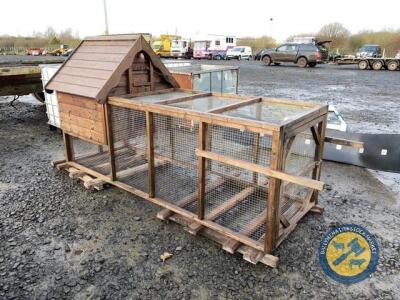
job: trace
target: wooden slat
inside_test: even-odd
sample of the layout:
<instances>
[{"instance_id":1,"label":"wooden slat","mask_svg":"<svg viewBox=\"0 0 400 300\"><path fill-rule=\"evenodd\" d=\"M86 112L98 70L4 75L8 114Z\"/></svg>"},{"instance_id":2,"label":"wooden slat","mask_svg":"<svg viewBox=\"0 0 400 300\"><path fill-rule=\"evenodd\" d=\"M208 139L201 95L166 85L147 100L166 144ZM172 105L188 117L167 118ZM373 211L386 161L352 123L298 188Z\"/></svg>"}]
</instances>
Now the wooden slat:
<instances>
[{"instance_id":1,"label":"wooden slat","mask_svg":"<svg viewBox=\"0 0 400 300\"><path fill-rule=\"evenodd\" d=\"M147 145L147 149L148 171L148 179L149 193L149 197L152 198L155 196L155 177L154 150L154 141L153 137L154 131L154 127L153 114L150 112L146 112L146 129Z\"/></svg>"},{"instance_id":2,"label":"wooden slat","mask_svg":"<svg viewBox=\"0 0 400 300\"><path fill-rule=\"evenodd\" d=\"M63 131L63 135L65 151L65 159L67 162L72 161L74 156L73 152L73 148L71 139L69 135Z\"/></svg>"},{"instance_id":3,"label":"wooden slat","mask_svg":"<svg viewBox=\"0 0 400 300\"><path fill-rule=\"evenodd\" d=\"M80 53L89 53L96 54L94 53L105 54L122 54L126 55L132 47L133 45L134 44L125 46L121 45L112 45L102 46L98 45L94 46L86 45L84 42L79 48L75 54Z\"/></svg>"},{"instance_id":4,"label":"wooden slat","mask_svg":"<svg viewBox=\"0 0 400 300\"><path fill-rule=\"evenodd\" d=\"M324 141L328 143L332 143L334 144L352 147L358 149L360 149L364 147L364 143L360 141L350 140L336 137L326 136L325 135Z\"/></svg>"},{"instance_id":5,"label":"wooden slat","mask_svg":"<svg viewBox=\"0 0 400 300\"><path fill-rule=\"evenodd\" d=\"M98 91L98 88L91 87L72 84L65 83L53 81L47 86L48 89L55 90L58 92L62 92L69 93L78 94L86 97L93 98L97 95Z\"/></svg>"},{"instance_id":6,"label":"wooden slat","mask_svg":"<svg viewBox=\"0 0 400 300\"><path fill-rule=\"evenodd\" d=\"M200 156L217 161L234 166L240 168L246 169L250 171L257 172L266 176L279 179L290 182L294 183L314 189L322 191L324 187L324 183L319 181L303 177L293 175L289 174L283 172L270 169L270 168L255 164L235 159L225 156L217 154L207 151L202 151L196 148L196 155Z\"/></svg>"},{"instance_id":7,"label":"wooden slat","mask_svg":"<svg viewBox=\"0 0 400 300\"><path fill-rule=\"evenodd\" d=\"M79 51L79 52L74 54L71 60L77 60L96 61L115 62L119 62L125 57L125 53L123 54L114 54L106 53L108 54L100 53L87 53Z\"/></svg>"},{"instance_id":8,"label":"wooden slat","mask_svg":"<svg viewBox=\"0 0 400 300\"><path fill-rule=\"evenodd\" d=\"M196 191L177 201L175 204L176 205L180 207L183 207L197 200L198 196L198 192L196 189ZM224 184L225 180L221 177L206 185L205 189L205 193L208 193L213 190ZM157 213L157 217L162 220L167 220L173 213L172 211L165 209Z\"/></svg>"},{"instance_id":9,"label":"wooden slat","mask_svg":"<svg viewBox=\"0 0 400 300\"><path fill-rule=\"evenodd\" d=\"M69 60L65 65L65 66L70 67L75 67L84 69L86 69L84 68L101 70L110 71L110 77L111 75L111 71L113 71L118 65L118 63L114 62L99 62L95 61L75 60Z\"/></svg>"},{"instance_id":10,"label":"wooden slat","mask_svg":"<svg viewBox=\"0 0 400 300\"><path fill-rule=\"evenodd\" d=\"M149 167L149 165L150 164L146 163L144 164L127 169L120 171L119 170L116 174L116 178L119 180L133 175L139 173L143 172L148 171ZM156 160L154 164L154 168L162 166L168 164L168 161L162 160Z\"/></svg>"},{"instance_id":11,"label":"wooden slat","mask_svg":"<svg viewBox=\"0 0 400 300\"><path fill-rule=\"evenodd\" d=\"M106 104L104 105L105 111L105 117L106 129L108 146L110 169L110 179L113 181L117 180L116 179L116 174L115 155L114 142L112 124L111 109L110 105Z\"/></svg>"},{"instance_id":12,"label":"wooden slat","mask_svg":"<svg viewBox=\"0 0 400 300\"><path fill-rule=\"evenodd\" d=\"M198 213L198 218L203 220L204 216L205 206L204 200L205 202L205 179L206 175L205 164L205 158L199 156L198 159L198 185L199 189L198 200L198 205L197 209ZM205 150L206 146L206 142L207 124L203 122L202 121L199 125L199 139L198 143L200 151L201 150Z\"/></svg>"},{"instance_id":13,"label":"wooden slat","mask_svg":"<svg viewBox=\"0 0 400 300\"><path fill-rule=\"evenodd\" d=\"M62 122L61 125L62 130L74 136L85 139L85 140L94 141L101 144L106 144L107 142L106 137L104 133L99 133L93 130L88 129L80 127L72 123L66 123Z\"/></svg>"},{"instance_id":14,"label":"wooden slat","mask_svg":"<svg viewBox=\"0 0 400 300\"><path fill-rule=\"evenodd\" d=\"M71 75L66 75L62 73L61 73L54 79L53 83L64 83L76 85L86 87L91 87L96 88L105 84L106 80L104 79L100 79L81 76Z\"/></svg>"},{"instance_id":15,"label":"wooden slat","mask_svg":"<svg viewBox=\"0 0 400 300\"><path fill-rule=\"evenodd\" d=\"M261 100L260 96L259 98L255 98L238 102L224 106L210 110L206 111L209 113L220 113L235 109L244 106L249 105L260 102Z\"/></svg>"},{"instance_id":16,"label":"wooden slat","mask_svg":"<svg viewBox=\"0 0 400 300\"><path fill-rule=\"evenodd\" d=\"M112 46L110 45L119 46L133 46L131 45L135 42L132 40L123 40L117 41L119 40L111 40L109 39L107 40L102 41L98 40L86 40L82 43L86 46Z\"/></svg>"},{"instance_id":17,"label":"wooden slat","mask_svg":"<svg viewBox=\"0 0 400 300\"><path fill-rule=\"evenodd\" d=\"M84 76L90 78L108 79L109 75L110 77L110 72L101 70L84 68L77 67L65 66L62 73L65 75L80 76Z\"/></svg>"},{"instance_id":18,"label":"wooden slat","mask_svg":"<svg viewBox=\"0 0 400 300\"><path fill-rule=\"evenodd\" d=\"M94 111L96 110L85 109L81 109L77 106L61 103L59 103L60 117L61 115L66 116L76 116L85 119L94 121L103 124L104 120L104 116L102 112L102 110Z\"/></svg>"},{"instance_id":19,"label":"wooden slat","mask_svg":"<svg viewBox=\"0 0 400 300\"><path fill-rule=\"evenodd\" d=\"M255 232L258 228L264 224L267 217L267 210L265 210L253 219L240 230L240 234L245 236L249 236ZM223 244L223 249L228 252L233 254L240 245L240 241L231 239L227 241L227 242Z\"/></svg>"},{"instance_id":20,"label":"wooden slat","mask_svg":"<svg viewBox=\"0 0 400 300\"><path fill-rule=\"evenodd\" d=\"M57 96L59 104L67 104L76 106L76 109L82 110L82 108L94 110L98 110L102 106L97 103L94 99L80 96L62 93L58 93Z\"/></svg>"},{"instance_id":21,"label":"wooden slat","mask_svg":"<svg viewBox=\"0 0 400 300\"><path fill-rule=\"evenodd\" d=\"M205 220L206 219L211 221L216 219L225 213L233 208L253 193L256 191L255 187L248 187L243 190L230 198L221 205L220 205L215 208L205 216ZM193 234L197 234L201 229L203 226L200 224L195 222L189 225L188 231Z\"/></svg>"},{"instance_id":22,"label":"wooden slat","mask_svg":"<svg viewBox=\"0 0 400 300\"><path fill-rule=\"evenodd\" d=\"M197 94L191 94L186 96L182 96L177 98L165 100L159 101L154 104L168 105L181 102L192 100L199 98L206 97L211 95L211 93L201 93Z\"/></svg>"},{"instance_id":23,"label":"wooden slat","mask_svg":"<svg viewBox=\"0 0 400 300\"><path fill-rule=\"evenodd\" d=\"M103 134L103 129L102 129L104 125L101 121L97 121L88 119L73 115L62 112L61 114L60 112L60 118L62 119L62 123L67 125L68 126L70 126L66 124L70 124L94 131L100 134Z\"/></svg>"}]
</instances>

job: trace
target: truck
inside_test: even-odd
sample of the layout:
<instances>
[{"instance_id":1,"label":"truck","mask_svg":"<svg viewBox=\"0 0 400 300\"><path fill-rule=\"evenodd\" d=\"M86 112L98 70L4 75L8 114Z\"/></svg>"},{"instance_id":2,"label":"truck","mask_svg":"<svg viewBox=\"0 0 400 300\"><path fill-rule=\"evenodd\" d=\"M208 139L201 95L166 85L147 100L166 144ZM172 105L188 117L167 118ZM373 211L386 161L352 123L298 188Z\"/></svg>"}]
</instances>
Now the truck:
<instances>
[{"instance_id":1,"label":"truck","mask_svg":"<svg viewBox=\"0 0 400 300\"><path fill-rule=\"evenodd\" d=\"M173 39L171 43L171 57L176 58L180 58L191 59L193 55L193 50L191 46L191 41L188 39Z\"/></svg>"},{"instance_id":2,"label":"truck","mask_svg":"<svg viewBox=\"0 0 400 300\"><path fill-rule=\"evenodd\" d=\"M164 34L166 35L161 35L159 40L155 40L152 44L152 47L156 55L167 58L171 57L171 46L172 40L180 40L181 36L176 35L172 35Z\"/></svg>"},{"instance_id":3,"label":"truck","mask_svg":"<svg viewBox=\"0 0 400 300\"><path fill-rule=\"evenodd\" d=\"M198 59L225 59L227 50L236 46L236 37L232 36L218 35L209 35L203 39L198 39L193 42L193 58Z\"/></svg>"}]
</instances>

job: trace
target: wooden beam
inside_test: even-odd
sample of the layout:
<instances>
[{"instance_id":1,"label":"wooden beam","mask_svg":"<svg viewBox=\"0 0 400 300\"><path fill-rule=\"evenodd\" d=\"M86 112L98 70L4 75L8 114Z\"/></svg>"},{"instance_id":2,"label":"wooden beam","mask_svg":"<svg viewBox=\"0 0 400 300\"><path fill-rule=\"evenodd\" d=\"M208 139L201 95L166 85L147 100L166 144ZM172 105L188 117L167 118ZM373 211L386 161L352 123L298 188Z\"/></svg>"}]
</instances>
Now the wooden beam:
<instances>
[{"instance_id":1,"label":"wooden beam","mask_svg":"<svg viewBox=\"0 0 400 300\"><path fill-rule=\"evenodd\" d=\"M211 93L200 93L198 94L193 94L186 96L181 97L172 99L164 100L157 102L155 102L155 104L164 105L168 105L181 102L192 100L199 98L210 96L211 96Z\"/></svg>"},{"instance_id":2,"label":"wooden beam","mask_svg":"<svg viewBox=\"0 0 400 300\"><path fill-rule=\"evenodd\" d=\"M111 108L109 104L105 103L104 105L105 117L106 127L106 131L108 143L109 160L110 166L110 177L112 181L116 180L116 172L115 157L114 140L113 136L112 123Z\"/></svg>"},{"instance_id":3,"label":"wooden beam","mask_svg":"<svg viewBox=\"0 0 400 300\"><path fill-rule=\"evenodd\" d=\"M266 209L256 217L253 219L242 228L239 232L240 234L245 236L249 236L255 232L258 228L264 224L267 217L267 209ZM240 245L240 241L236 240L228 240L227 242L223 244L223 249L228 252L233 254L235 251Z\"/></svg>"},{"instance_id":4,"label":"wooden beam","mask_svg":"<svg viewBox=\"0 0 400 300\"><path fill-rule=\"evenodd\" d=\"M116 175L119 180L123 178L125 178L134 175L134 174L143 172L149 169L149 163L144 163L144 164L131 168L117 172ZM154 163L153 167L159 167L168 164L169 162L165 160L158 160Z\"/></svg>"},{"instance_id":5,"label":"wooden beam","mask_svg":"<svg viewBox=\"0 0 400 300\"><path fill-rule=\"evenodd\" d=\"M205 206L204 200L205 202L205 180L206 174L205 165L206 159L203 157L199 156L198 159L198 188L199 192L198 199L198 205L197 209L198 213L198 218L203 220L204 216ZM199 138L198 145L200 150L205 150L206 148L206 142L207 124L203 122L202 121L199 125Z\"/></svg>"},{"instance_id":6,"label":"wooden beam","mask_svg":"<svg viewBox=\"0 0 400 300\"><path fill-rule=\"evenodd\" d=\"M237 194L233 196L226 201L221 205L218 206L205 216L205 220L206 219L211 221L216 219L226 212L230 210L244 200L253 193L255 192L256 188L251 186L246 188ZM195 222L191 224L190 224L188 228L188 231L192 234L196 235L201 229L203 226L200 224Z\"/></svg>"},{"instance_id":7,"label":"wooden beam","mask_svg":"<svg viewBox=\"0 0 400 300\"><path fill-rule=\"evenodd\" d=\"M327 123L327 114L326 114L321 122L318 123L318 131L317 133L321 142L319 145L316 145L315 150L314 161L322 161L323 157L324 146L325 134ZM323 164L320 163L316 164L312 174L312 178L316 180L320 179L322 165ZM314 204L314 205L318 204L318 196L319 192L316 190L314 190L312 195L311 200Z\"/></svg>"},{"instance_id":8,"label":"wooden beam","mask_svg":"<svg viewBox=\"0 0 400 300\"><path fill-rule=\"evenodd\" d=\"M153 136L154 132L153 115L154 114L150 112L146 112L146 128L147 146L147 150L148 172L148 177L149 193L149 197L151 198L155 196L155 180L154 159L154 140Z\"/></svg>"},{"instance_id":9,"label":"wooden beam","mask_svg":"<svg viewBox=\"0 0 400 300\"><path fill-rule=\"evenodd\" d=\"M128 74L128 78L129 90L129 94L132 94L133 92L133 79L132 70L132 66L130 66L127 70Z\"/></svg>"},{"instance_id":10,"label":"wooden beam","mask_svg":"<svg viewBox=\"0 0 400 300\"><path fill-rule=\"evenodd\" d=\"M321 191L322 191L324 187L324 183L319 181L303 177L293 175L289 174L279 171L270 169L270 168L255 164L231 158L226 156L213 153L196 149L196 155L200 156L217 161L240 168L255 172L274 178L290 182Z\"/></svg>"},{"instance_id":11,"label":"wooden beam","mask_svg":"<svg viewBox=\"0 0 400 300\"><path fill-rule=\"evenodd\" d=\"M352 147L358 149L364 148L364 142L352 140L349 140L336 137L326 136L325 136L324 140L325 142L334 144Z\"/></svg>"},{"instance_id":12,"label":"wooden beam","mask_svg":"<svg viewBox=\"0 0 400 300\"><path fill-rule=\"evenodd\" d=\"M320 145L321 143L320 137L317 131L317 130L316 126L312 126L311 129L311 131L313 136L314 142L317 144L315 145Z\"/></svg>"},{"instance_id":13,"label":"wooden beam","mask_svg":"<svg viewBox=\"0 0 400 300\"><path fill-rule=\"evenodd\" d=\"M231 104L230 104L217 108L206 111L209 113L214 113L216 114L231 110L244 106L249 105L256 103L261 102L261 98L259 96L258 98L254 98L247 100L241 101Z\"/></svg>"},{"instance_id":14,"label":"wooden beam","mask_svg":"<svg viewBox=\"0 0 400 300\"><path fill-rule=\"evenodd\" d=\"M197 189L196 191L179 200L175 203L176 206L183 207L197 200L199 194ZM205 193L208 193L213 190L225 183L225 180L221 177L216 180L206 185L205 189ZM164 209L157 214L157 218L158 218L162 220L167 220L174 212L171 211L167 209Z\"/></svg>"},{"instance_id":15,"label":"wooden beam","mask_svg":"<svg viewBox=\"0 0 400 300\"><path fill-rule=\"evenodd\" d=\"M276 247L277 240L279 235L280 219L280 208L281 186L282 181L275 177L276 178L269 178L268 199L267 210L267 216L265 224L265 229L264 252L267 253L271 253ZM284 137L282 133L278 132L273 134L272 139L271 155L270 164L272 170L277 171L283 170L282 169L284 161L283 157L284 153Z\"/></svg>"},{"instance_id":16,"label":"wooden beam","mask_svg":"<svg viewBox=\"0 0 400 300\"><path fill-rule=\"evenodd\" d=\"M74 156L73 151L73 147L72 143L71 136L63 131L64 146L65 150L65 160L68 162L73 160Z\"/></svg>"}]
</instances>

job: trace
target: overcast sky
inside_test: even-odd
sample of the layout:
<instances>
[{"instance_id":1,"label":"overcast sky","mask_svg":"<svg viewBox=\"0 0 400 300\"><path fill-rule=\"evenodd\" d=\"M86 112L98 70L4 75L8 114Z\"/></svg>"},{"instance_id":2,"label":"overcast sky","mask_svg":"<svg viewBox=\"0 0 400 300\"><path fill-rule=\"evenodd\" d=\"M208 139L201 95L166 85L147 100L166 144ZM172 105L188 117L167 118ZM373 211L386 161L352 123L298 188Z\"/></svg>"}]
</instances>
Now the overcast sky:
<instances>
[{"instance_id":1,"label":"overcast sky","mask_svg":"<svg viewBox=\"0 0 400 300\"><path fill-rule=\"evenodd\" d=\"M251 36L272 35L277 41L282 41L292 34L317 32L324 24L332 22L340 22L353 33L364 30L400 29L399 15L400 7L400 0L366 1L352 1L336 0L332 1L310 0L293 1L285 0L222 1L212 0L181 1L167 0L160 1L156 0L141 1L137 0L107 0L109 27L110 33L149 32L156 35L167 33L172 34L176 32L186 37L192 37L196 35L213 34L233 35L238 37ZM44 31L47 26L52 26L58 31L69 27L82 37L90 35L96 35L104 33L104 21L103 0L69 0L65 1L43 0L36 1L30 0L0 0L1 5L0 24L0 34L21 35L30 35L34 31Z\"/></svg>"}]
</instances>

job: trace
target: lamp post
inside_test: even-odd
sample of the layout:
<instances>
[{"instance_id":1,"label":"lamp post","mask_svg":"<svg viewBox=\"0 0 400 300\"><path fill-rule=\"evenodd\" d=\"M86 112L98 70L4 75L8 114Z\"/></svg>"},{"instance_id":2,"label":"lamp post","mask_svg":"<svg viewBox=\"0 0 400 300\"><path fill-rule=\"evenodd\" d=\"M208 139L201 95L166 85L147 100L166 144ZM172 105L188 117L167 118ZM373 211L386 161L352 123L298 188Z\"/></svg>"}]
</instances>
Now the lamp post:
<instances>
[{"instance_id":1,"label":"lamp post","mask_svg":"<svg viewBox=\"0 0 400 300\"><path fill-rule=\"evenodd\" d=\"M108 26L108 22L107 9L106 0L103 0L104 11L105 23L105 34L108 35L109 33Z\"/></svg>"},{"instance_id":2,"label":"lamp post","mask_svg":"<svg viewBox=\"0 0 400 300\"><path fill-rule=\"evenodd\" d=\"M271 17L269 18L270 24L270 36L272 39L273 31L273 17Z\"/></svg>"}]
</instances>

